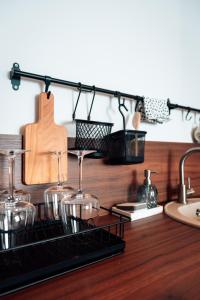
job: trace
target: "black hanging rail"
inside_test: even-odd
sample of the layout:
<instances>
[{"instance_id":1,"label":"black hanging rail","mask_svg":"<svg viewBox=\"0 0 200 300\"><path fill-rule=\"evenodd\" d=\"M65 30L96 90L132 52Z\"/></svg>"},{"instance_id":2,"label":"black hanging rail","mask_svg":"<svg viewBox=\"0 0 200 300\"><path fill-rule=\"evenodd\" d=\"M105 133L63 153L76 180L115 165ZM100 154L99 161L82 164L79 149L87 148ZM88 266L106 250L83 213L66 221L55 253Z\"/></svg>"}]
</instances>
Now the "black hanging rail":
<instances>
[{"instance_id":1,"label":"black hanging rail","mask_svg":"<svg viewBox=\"0 0 200 300\"><path fill-rule=\"evenodd\" d=\"M168 101L168 106L170 110L173 109L180 109L187 110L188 113L191 112L191 111L200 113L200 109L193 108L193 107L179 105L177 104L173 104L169 102L171 101Z\"/></svg>"},{"instance_id":2,"label":"black hanging rail","mask_svg":"<svg viewBox=\"0 0 200 300\"><path fill-rule=\"evenodd\" d=\"M60 79L53 78L49 76L44 76L27 72L24 72L20 70L19 65L20 64L14 63L12 68L10 72L10 78L12 86L14 90L18 90L19 88L21 77L29 78L42 81L46 84L46 82L60 84L60 85L64 85L79 89L81 84L81 87L82 91L86 91L90 92L94 90L94 86L87 85L80 83L78 83L67 81ZM142 100L143 100L143 97L131 95L132 94L121 93L119 92L97 87L95 85L95 91L101 93L111 95L117 97L119 93L121 97L133 99L137 101Z\"/></svg>"},{"instance_id":3,"label":"black hanging rail","mask_svg":"<svg viewBox=\"0 0 200 300\"><path fill-rule=\"evenodd\" d=\"M79 83L72 82L60 79L58 79L48 76L44 76L32 73L21 71L18 63L14 63L12 68L10 72L10 78L12 86L14 90L18 90L20 85L21 79L21 77L29 78L37 80L44 81L45 85L46 85L45 92L48 92L49 85L52 83L68 86L74 88L80 89L80 86L82 91L91 92L94 90L94 85L90 86L91 85L86 85L79 82ZM95 92L98 92L104 94L110 95L116 97L122 97L135 100L138 101L143 101L144 97L129 94L102 88L98 87L95 86ZM195 112L200 113L200 109L197 109L192 107L175 104L171 103L168 99L168 104L169 110L174 109L179 109L186 110L188 115L191 112Z\"/></svg>"}]
</instances>

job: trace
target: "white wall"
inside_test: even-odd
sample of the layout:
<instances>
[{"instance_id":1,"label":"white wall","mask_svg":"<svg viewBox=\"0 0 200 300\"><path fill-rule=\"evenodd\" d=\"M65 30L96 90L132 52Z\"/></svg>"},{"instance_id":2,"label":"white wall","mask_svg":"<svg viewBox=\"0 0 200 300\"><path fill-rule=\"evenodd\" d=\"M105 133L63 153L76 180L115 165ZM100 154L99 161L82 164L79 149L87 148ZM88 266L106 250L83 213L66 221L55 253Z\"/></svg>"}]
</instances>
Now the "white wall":
<instances>
[{"instance_id":1,"label":"white wall","mask_svg":"<svg viewBox=\"0 0 200 300\"><path fill-rule=\"evenodd\" d=\"M120 91L137 95L171 99L171 102L200 108L199 99L200 90L199 86L200 70L200 20L199 16L200 8L200 0L92 0L36 0L32 1L22 0L0 0L0 133L18 134L22 125L36 121L35 96L43 90L43 84L29 80L22 80L19 91L12 90L8 74L13 62L19 62L21 70L87 84ZM191 131L193 127L198 125L193 119L189 122L184 120L181 111L174 110L171 114L171 121L161 125L152 125L142 124L140 129L148 132L146 139L164 141L191 142ZM72 136L70 123L74 103L78 93L68 88L54 85L51 89L55 97L55 119L58 124L66 124ZM115 123L114 131L122 128L122 122L121 117L117 110L117 99L112 100L108 97L97 95L91 119L101 121L111 121ZM86 118L87 108L92 95L82 95L81 104L77 112L77 117ZM129 111L127 129L131 129L131 123L134 107L134 102L126 101Z\"/></svg>"}]
</instances>

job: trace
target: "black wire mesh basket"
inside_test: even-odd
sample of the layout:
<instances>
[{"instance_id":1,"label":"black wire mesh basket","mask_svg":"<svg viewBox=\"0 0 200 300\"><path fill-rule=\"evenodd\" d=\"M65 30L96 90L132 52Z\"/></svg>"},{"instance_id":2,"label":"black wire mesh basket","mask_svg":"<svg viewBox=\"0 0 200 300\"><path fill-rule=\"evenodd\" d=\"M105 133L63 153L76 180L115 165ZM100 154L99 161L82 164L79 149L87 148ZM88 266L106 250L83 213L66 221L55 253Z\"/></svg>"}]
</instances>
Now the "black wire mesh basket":
<instances>
[{"instance_id":1,"label":"black wire mesh basket","mask_svg":"<svg viewBox=\"0 0 200 300\"><path fill-rule=\"evenodd\" d=\"M124 233L124 224L130 220L118 214L118 216L109 215L100 217L96 224L90 220L87 222L77 218L70 218L67 227L59 220L46 218L45 207L43 202L36 205L38 212L38 218L35 222L33 227L30 227L24 230L6 233L0 232L0 296L5 295L45 280L102 260L121 253L125 250L125 243L123 239ZM75 224L78 229L74 234L73 228ZM106 208L100 208L103 210L109 212Z\"/></svg>"},{"instance_id":2,"label":"black wire mesh basket","mask_svg":"<svg viewBox=\"0 0 200 300\"><path fill-rule=\"evenodd\" d=\"M94 154L97 156L103 156L106 152L107 148L106 147L106 143L104 137L109 134L111 133L111 131L113 124L111 123L92 121L77 119L76 120L76 131L75 148L81 150L96 150L98 151Z\"/></svg>"},{"instance_id":3,"label":"black wire mesh basket","mask_svg":"<svg viewBox=\"0 0 200 300\"><path fill-rule=\"evenodd\" d=\"M83 150L96 150L96 152L88 155L87 156L92 158L99 158L104 157L107 149L106 144L104 137L109 134L110 134L112 129L113 123L107 122L91 121L90 119L91 111L93 106L95 95L95 86L94 89L93 98L91 104L87 120L79 119L75 119L75 115L82 89L81 88L81 83L80 86L79 93L78 97L73 114L73 119L76 123L76 136L74 144L70 149Z\"/></svg>"}]
</instances>

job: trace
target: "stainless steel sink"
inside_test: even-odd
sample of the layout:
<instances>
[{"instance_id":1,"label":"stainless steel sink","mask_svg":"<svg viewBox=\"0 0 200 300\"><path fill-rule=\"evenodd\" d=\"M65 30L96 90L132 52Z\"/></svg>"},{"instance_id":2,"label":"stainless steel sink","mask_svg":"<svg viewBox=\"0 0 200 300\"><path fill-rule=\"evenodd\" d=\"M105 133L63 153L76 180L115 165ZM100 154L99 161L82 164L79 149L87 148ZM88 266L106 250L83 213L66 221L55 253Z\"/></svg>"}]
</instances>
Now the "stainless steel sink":
<instances>
[{"instance_id":1,"label":"stainless steel sink","mask_svg":"<svg viewBox=\"0 0 200 300\"><path fill-rule=\"evenodd\" d=\"M192 226L200 228L200 216L198 216L198 209L200 209L200 198L190 198L192 199L188 199L188 204L184 204L173 201L166 204L164 210L167 215L172 218L183 223L188 224Z\"/></svg>"}]
</instances>

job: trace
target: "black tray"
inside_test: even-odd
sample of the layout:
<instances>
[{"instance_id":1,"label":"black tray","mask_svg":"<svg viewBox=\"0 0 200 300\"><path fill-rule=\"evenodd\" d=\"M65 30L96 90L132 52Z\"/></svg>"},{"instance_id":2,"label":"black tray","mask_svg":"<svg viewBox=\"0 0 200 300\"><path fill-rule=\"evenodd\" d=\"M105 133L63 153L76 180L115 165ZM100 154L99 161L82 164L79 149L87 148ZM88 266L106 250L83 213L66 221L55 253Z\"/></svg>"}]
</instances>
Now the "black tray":
<instances>
[{"instance_id":1,"label":"black tray","mask_svg":"<svg viewBox=\"0 0 200 300\"><path fill-rule=\"evenodd\" d=\"M69 227L65 228L60 220L40 220L36 222L33 227L23 231L6 234L0 233L1 237L0 252L0 295L4 295L45 280L101 260L123 252L126 243L122 239L124 231L124 223L128 220L122 216L110 224L105 224L97 226L83 221L79 219L73 219L79 229L76 233L72 233L72 228ZM5 237L11 248L3 249L2 239L5 243Z\"/></svg>"}]
</instances>

